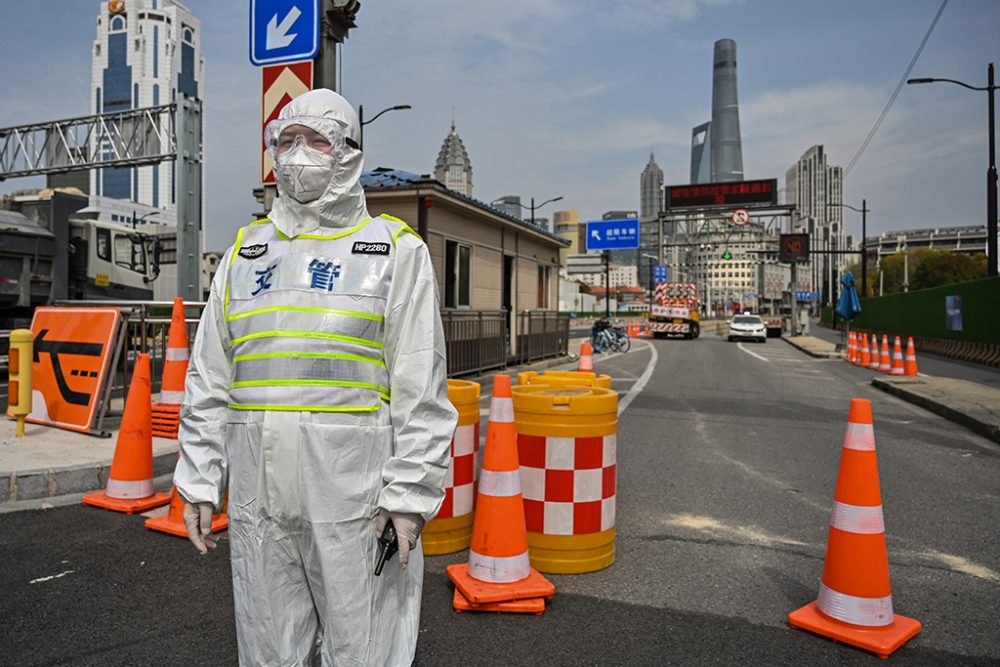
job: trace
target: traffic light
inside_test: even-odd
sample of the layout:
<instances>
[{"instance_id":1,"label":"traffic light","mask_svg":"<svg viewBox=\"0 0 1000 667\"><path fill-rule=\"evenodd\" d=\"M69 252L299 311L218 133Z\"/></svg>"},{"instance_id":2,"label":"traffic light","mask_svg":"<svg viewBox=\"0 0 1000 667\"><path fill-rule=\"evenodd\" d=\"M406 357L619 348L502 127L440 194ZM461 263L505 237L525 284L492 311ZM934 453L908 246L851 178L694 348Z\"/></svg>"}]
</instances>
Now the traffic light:
<instances>
[{"instance_id":1,"label":"traffic light","mask_svg":"<svg viewBox=\"0 0 1000 667\"><path fill-rule=\"evenodd\" d=\"M723 253L722 258L724 260L731 260L733 256L731 252L727 250Z\"/></svg>"}]
</instances>

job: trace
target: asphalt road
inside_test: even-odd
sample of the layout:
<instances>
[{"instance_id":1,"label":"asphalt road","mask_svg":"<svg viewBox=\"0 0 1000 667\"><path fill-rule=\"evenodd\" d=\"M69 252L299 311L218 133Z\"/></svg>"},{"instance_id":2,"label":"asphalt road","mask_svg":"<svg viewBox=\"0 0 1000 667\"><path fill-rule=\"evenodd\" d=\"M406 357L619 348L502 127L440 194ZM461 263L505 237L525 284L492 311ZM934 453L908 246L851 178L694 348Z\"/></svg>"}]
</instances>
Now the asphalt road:
<instances>
[{"instance_id":1,"label":"asphalt road","mask_svg":"<svg viewBox=\"0 0 1000 667\"><path fill-rule=\"evenodd\" d=\"M542 617L453 612L445 565L465 560L466 554L428 558L417 665L880 665L872 655L787 627L787 613L815 599L823 566L827 527L850 398L872 400L895 611L921 620L925 629L891 658L896 665L1000 665L1000 538L996 517L1000 515L1000 448L944 420L873 389L862 371L839 361L811 359L778 339L765 344L729 343L708 334L693 342L679 339L638 343L630 354L596 358L597 371L611 374L624 397L640 381L656 351L657 362L642 391L634 396L619 422L617 560L602 573L551 577L558 590ZM140 519L76 506L0 516L0 663L24 665L235 665L235 645L227 541L211 557L199 558L185 541L144 531Z\"/></svg>"}]
</instances>

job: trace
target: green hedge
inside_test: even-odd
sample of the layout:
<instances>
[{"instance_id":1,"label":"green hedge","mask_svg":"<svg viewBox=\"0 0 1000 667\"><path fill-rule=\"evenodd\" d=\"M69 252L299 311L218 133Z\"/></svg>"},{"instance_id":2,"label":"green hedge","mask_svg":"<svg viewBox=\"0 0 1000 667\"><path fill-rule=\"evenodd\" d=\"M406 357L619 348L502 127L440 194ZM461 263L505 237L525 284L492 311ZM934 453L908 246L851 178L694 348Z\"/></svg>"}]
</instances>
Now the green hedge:
<instances>
[{"instance_id":1,"label":"green hedge","mask_svg":"<svg viewBox=\"0 0 1000 667\"><path fill-rule=\"evenodd\" d=\"M852 328L897 332L901 335L930 337L954 340L1000 344L1000 277L992 277L928 289L861 299L862 313L852 321ZM945 304L947 295L961 296L962 331L948 330Z\"/></svg>"}]
</instances>

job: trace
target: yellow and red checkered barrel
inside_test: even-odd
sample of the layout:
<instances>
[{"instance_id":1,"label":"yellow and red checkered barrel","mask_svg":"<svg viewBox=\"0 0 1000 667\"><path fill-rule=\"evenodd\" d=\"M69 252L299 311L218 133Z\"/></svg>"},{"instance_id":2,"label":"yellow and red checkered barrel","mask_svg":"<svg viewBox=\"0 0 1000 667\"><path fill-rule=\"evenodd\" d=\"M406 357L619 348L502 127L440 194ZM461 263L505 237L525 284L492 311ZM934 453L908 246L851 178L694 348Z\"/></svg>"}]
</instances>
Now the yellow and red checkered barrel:
<instances>
[{"instance_id":1,"label":"yellow and red checkered barrel","mask_svg":"<svg viewBox=\"0 0 1000 667\"><path fill-rule=\"evenodd\" d=\"M545 371L541 373L534 371L518 373L518 385L546 385L552 387L585 386L592 386L607 389L611 389L612 377L604 374L600 375L590 372L568 371Z\"/></svg>"},{"instance_id":2,"label":"yellow and red checkered barrel","mask_svg":"<svg viewBox=\"0 0 1000 667\"><path fill-rule=\"evenodd\" d=\"M438 555L454 553L469 547L472 533L474 502L480 467L479 460L479 442L480 422L479 407L480 385L474 382L448 379L448 397L458 412L458 424L452 440L449 468L445 480L445 499L435 518L427 524L422 533L421 538L424 555Z\"/></svg>"},{"instance_id":3,"label":"yellow and red checkered barrel","mask_svg":"<svg viewBox=\"0 0 1000 667\"><path fill-rule=\"evenodd\" d=\"M597 571L612 565L615 555L615 524L618 396L615 391L599 387L556 387L528 384L513 388L513 395L521 481L531 565L544 573L571 574Z\"/></svg>"}]
</instances>

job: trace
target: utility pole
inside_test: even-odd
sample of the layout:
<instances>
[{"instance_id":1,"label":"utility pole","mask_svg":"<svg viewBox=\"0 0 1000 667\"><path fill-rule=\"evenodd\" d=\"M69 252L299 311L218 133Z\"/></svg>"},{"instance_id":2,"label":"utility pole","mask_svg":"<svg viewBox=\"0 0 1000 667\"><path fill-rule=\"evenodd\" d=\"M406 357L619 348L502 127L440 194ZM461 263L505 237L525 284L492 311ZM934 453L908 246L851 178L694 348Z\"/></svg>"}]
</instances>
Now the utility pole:
<instances>
[{"instance_id":1,"label":"utility pole","mask_svg":"<svg viewBox=\"0 0 1000 667\"><path fill-rule=\"evenodd\" d=\"M603 254L604 255L605 271L605 290L606 312L606 318L610 320L610 272L609 268L610 260L610 251L605 250Z\"/></svg>"}]
</instances>

